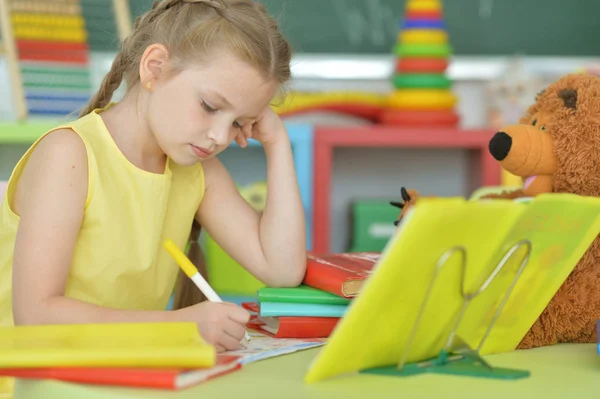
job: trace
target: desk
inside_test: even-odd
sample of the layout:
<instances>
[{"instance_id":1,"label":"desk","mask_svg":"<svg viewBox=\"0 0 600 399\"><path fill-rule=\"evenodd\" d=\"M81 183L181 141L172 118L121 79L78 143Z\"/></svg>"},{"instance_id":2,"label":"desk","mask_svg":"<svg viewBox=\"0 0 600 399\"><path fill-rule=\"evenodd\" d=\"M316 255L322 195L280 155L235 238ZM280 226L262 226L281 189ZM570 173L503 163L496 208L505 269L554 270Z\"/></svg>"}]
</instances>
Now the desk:
<instances>
[{"instance_id":1,"label":"desk","mask_svg":"<svg viewBox=\"0 0 600 399\"><path fill-rule=\"evenodd\" d=\"M600 384L600 359L593 344L570 344L489 356L485 357L492 365L527 369L531 371L531 377L522 380L504 381L437 375L423 375L404 379L370 375L349 375L309 385L303 383L303 377L310 363L321 348L313 349L252 364L236 372L180 392L172 392L117 388L92 387L52 381L18 381L14 399L48 399L52 398L69 399L143 399L254 398L283 398L287 399L300 398L348 399L357 398L418 398L496 399L541 397L545 399L586 398L596 397Z\"/></svg>"}]
</instances>

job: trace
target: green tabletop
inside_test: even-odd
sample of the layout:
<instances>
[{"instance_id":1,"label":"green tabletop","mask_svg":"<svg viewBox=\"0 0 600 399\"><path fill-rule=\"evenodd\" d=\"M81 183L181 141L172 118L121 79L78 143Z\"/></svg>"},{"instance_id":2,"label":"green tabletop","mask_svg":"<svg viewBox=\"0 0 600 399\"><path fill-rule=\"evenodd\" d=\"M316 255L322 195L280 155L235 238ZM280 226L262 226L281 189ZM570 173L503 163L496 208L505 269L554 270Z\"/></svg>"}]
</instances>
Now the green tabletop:
<instances>
[{"instance_id":1,"label":"green tabletop","mask_svg":"<svg viewBox=\"0 0 600 399\"><path fill-rule=\"evenodd\" d=\"M506 381L436 375L425 375L403 378L368 375L349 375L308 385L303 382L303 377L310 363L321 348L308 350L251 364L236 372L188 389L178 392L122 388L97 387L50 381L21 380L17 381L14 399L48 399L52 398L69 399L133 399L172 398L177 399L220 398L325 398L329 399L374 398L412 398L443 399L447 398L474 399L509 399L539 397L544 399L559 398L597 398L600 387L600 359L593 344L565 344L556 346L489 356L485 358L493 365L531 370L531 377L522 380Z\"/></svg>"}]
</instances>

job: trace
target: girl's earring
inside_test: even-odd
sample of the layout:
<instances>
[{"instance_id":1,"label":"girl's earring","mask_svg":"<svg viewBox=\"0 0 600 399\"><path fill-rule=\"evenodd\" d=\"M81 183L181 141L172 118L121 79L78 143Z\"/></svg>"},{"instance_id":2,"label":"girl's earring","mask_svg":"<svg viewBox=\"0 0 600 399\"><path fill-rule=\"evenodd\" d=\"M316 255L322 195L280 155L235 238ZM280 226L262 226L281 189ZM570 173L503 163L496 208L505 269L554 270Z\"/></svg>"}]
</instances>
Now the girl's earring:
<instances>
[{"instance_id":1,"label":"girl's earring","mask_svg":"<svg viewBox=\"0 0 600 399\"><path fill-rule=\"evenodd\" d=\"M152 86L151 82L149 80L145 85L145 87L149 90L151 90Z\"/></svg>"}]
</instances>

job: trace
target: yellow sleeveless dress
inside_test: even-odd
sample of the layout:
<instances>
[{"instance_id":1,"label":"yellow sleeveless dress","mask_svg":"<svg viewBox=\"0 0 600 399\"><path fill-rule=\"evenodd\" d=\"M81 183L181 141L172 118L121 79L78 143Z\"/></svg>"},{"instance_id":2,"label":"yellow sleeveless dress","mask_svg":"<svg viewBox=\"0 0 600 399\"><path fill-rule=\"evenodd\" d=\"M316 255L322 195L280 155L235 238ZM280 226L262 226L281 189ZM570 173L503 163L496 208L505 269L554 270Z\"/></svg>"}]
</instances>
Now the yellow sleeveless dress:
<instances>
[{"instance_id":1,"label":"yellow sleeveless dress","mask_svg":"<svg viewBox=\"0 0 600 399\"><path fill-rule=\"evenodd\" d=\"M36 141L17 164L9 180L7 190L0 207L0 326L13 326L11 286L13 250L19 219L10 206L17 182L32 150L45 135L59 128L71 128L84 142L88 160L88 191L83 222L75 249L66 289L65 296L106 307L135 310L166 310L179 268L162 246L164 239L171 238L181 249L186 246L194 216L204 195L204 174L200 163L187 167L180 166L168 160L164 174L151 173L134 166L117 147L100 116L101 108L79 119L53 129ZM13 380L0 378L0 398L11 398Z\"/></svg>"}]
</instances>

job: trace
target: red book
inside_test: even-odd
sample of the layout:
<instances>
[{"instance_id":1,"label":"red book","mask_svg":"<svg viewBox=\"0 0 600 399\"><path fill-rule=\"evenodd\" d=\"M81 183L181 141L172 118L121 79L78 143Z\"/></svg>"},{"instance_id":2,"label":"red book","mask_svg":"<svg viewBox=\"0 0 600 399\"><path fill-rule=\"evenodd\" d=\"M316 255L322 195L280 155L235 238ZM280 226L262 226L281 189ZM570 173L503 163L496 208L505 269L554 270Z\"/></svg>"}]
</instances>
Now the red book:
<instances>
[{"instance_id":1,"label":"red book","mask_svg":"<svg viewBox=\"0 0 600 399\"><path fill-rule=\"evenodd\" d=\"M341 318L319 317L293 317L289 316L275 317L264 317L252 316L250 320L247 324L248 327L260 330L263 334L276 338L328 338ZM249 311L257 313L260 306L256 303L243 303L242 306Z\"/></svg>"},{"instance_id":2,"label":"red book","mask_svg":"<svg viewBox=\"0 0 600 399\"><path fill-rule=\"evenodd\" d=\"M370 275L381 254L372 252L355 252L351 253L329 254L321 255L323 254L308 253L307 268L303 283L314 288L320 289L342 297L350 298L357 296L364 282Z\"/></svg>"},{"instance_id":3,"label":"red book","mask_svg":"<svg viewBox=\"0 0 600 399\"><path fill-rule=\"evenodd\" d=\"M121 386L173 390L180 390L209 380L234 371L240 369L243 365L237 360L241 357L221 354L217 356L217 364L212 368L185 370L181 369L133 368L36 368L0 369L0 376L21 378L44 379L51 379L77 383L98 385Z\"/></svg>"},{"instance_id":4,"label":"red book","mask_svg":"<svg viewBox=\"0 0 600 399\"><path fill-rule=\"evenodd\" d=\"M252 322L251 325L260 330L264 333L275 338L327 338L331 335L340 318L300 317L265 317Z\"/></svg>"}]
</instances>

